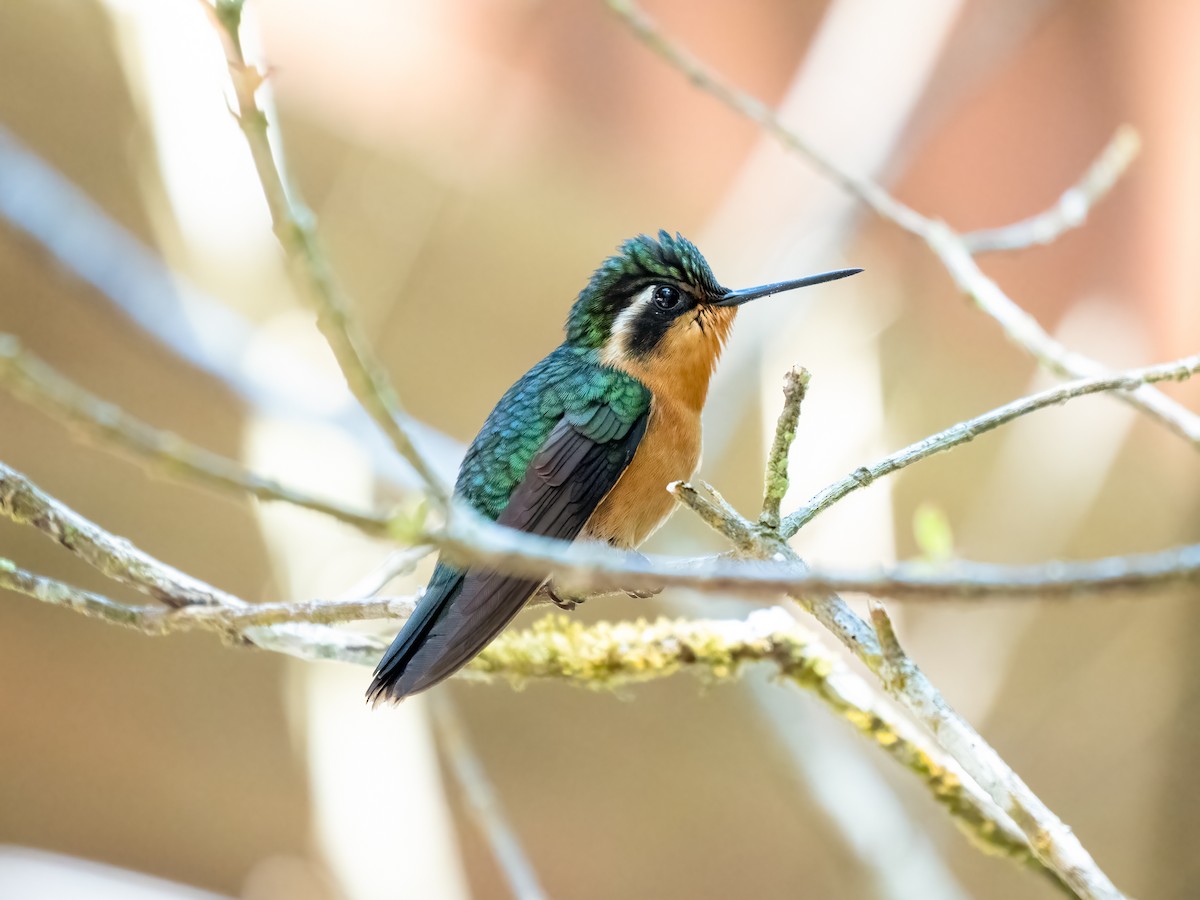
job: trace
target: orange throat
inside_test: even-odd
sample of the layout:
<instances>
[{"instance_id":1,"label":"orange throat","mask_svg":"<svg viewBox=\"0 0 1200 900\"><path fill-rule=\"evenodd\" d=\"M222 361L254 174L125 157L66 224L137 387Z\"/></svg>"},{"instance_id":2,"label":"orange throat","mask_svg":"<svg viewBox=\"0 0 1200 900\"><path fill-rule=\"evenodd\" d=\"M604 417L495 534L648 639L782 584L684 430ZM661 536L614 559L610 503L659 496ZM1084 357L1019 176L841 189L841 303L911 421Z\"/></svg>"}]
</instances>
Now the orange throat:
<instances>
[{"instance_id":1,"label":"orange throat","mask_svg":"<svg viewBox=\"0 0 1200 900\"><path fill-rule=\"evenodd\" d=\"M614 341L614 346L603 351L602 360L605 364L626 372L641 381L651 391L657 403L673 402L699 413L706 400L710 381L730 333L737 311L736 307L707 306L700 309L696 315L683 316L673 324L656 348L646 358L627 353L622 340Z\"/></svg>"}]
</instances>

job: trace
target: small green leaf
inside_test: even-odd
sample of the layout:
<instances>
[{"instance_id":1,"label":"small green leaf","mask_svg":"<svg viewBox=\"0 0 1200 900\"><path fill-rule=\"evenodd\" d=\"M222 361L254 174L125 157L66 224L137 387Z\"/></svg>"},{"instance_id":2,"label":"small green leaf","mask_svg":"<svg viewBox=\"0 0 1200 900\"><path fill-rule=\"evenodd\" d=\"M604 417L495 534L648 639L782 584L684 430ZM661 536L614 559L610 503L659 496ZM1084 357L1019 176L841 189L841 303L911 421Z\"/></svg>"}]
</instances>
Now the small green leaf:
<instances>
[{"instance_id":1,"label":"small green leaf","mask_svg":"<svg viewBox=\"0 0 1200 900\"><path fill-rule=\"evenodd\" d=\"M913 514L913 534L921 555L927 560L933 562L945 562L954 556L954 538L948 517L942 508L932 503L925 502L918 505Z\"/></svg>"},{"instance_id":2,"label":"small green leaf","mask_svg":"<svg viewBox=\"0 0 1200 900\"><path fill-rule=\"evenodd\" d=\"M231 35L236 37L240 28L244 3L244 0L218 0L215 9L216 15L221 24Z\"/></svg>"},{"instance_id":3,"label":"small green leaf","mask_svg":"<svg viewBox=\"0 0 1200 900\"><path fill-rule=\"evenodd\" d=\"M389 520L388 527L389 535L397 542L404 545L412 545L425 540L425 527L427 522L429 507L427 500L423 496L415 501L408 502L395 510Z\"/></svg>"}]
</instances>

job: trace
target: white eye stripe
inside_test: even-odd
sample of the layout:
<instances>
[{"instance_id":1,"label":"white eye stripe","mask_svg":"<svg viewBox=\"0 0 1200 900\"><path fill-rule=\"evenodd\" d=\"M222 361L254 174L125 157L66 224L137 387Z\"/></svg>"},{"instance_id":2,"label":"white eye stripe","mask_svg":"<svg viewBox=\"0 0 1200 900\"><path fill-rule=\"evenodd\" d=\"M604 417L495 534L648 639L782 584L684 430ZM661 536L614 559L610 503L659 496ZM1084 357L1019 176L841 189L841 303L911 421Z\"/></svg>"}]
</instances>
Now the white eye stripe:
<instances>
[{"instance_id":1,"label":"white eye stripe","mask_svg":"<svg viewBox=\"0 0 1200 900\"><path fill-rule=\"evenodd\" d=\"M645 307L653 302L653 294L658 285L652 284L643 289L627 307L623 309L614 321L611 331L610 341L617 342L619 346L624 344L624 339L632 328L634 322Z\"/></svg>"},{"instance_id":2,"label":"white eye stripe","mask_svg":"<svg viewBox=\"0 0 1200 900\"><path fill-rule=\"evenodd\" d=\"M627 338L631 335L634 323L648 304L652 304L654 291L658 285L652 284L646 287L621 311L613 322L608 339L601 353L601 357L607 364L612 365L622 358L628 347Z\"/></svg>"}]
</instances>

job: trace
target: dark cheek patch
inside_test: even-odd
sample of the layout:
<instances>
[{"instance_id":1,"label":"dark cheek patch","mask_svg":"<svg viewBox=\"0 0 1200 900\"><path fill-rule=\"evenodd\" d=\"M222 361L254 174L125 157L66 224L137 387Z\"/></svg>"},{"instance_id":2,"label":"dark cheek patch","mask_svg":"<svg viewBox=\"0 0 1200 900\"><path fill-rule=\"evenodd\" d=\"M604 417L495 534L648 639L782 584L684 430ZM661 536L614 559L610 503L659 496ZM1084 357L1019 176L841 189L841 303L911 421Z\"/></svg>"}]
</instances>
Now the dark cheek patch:
<instances>
[{"instance_id":1,"label":"dark cheek patch","mask_svg":"<svg viewBox=\"0 0 1200 900\"><path fill-rule=\"evenodd\" d=\"M644 359L652 354L659 345L678 317L660 310L651 303L645 307L633 322L626 341L628 352L637 358Z\"/></svg>"}]
</instances>

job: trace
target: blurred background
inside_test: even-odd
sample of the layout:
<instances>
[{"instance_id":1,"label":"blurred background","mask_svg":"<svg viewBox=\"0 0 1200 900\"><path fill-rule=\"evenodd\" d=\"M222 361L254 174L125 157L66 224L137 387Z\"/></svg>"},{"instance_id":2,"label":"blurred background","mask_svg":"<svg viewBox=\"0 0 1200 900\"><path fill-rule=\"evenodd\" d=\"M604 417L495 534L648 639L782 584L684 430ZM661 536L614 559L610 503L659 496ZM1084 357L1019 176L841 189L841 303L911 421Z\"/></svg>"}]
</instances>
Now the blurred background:
<instances>
[{"instance_id":1,"label":"blurred background","mask_svg":"<svg viewBox=\"0 0 1200 900\"><path fill-rule=\"evenodd\" d=\"M707 411L704 475L744 512L755 512L783 372L797 362L814 372L793 457L791 508L829 481L891 450L1051 382L956 292L928 250L862 210L644 49L600 1L250 0L249 45L265 54L291 168L379 354L448 470L503 389L560 339L564 314L592 270L624 237L665 227L695 239L723 282L737 287L850 264L868 272L842 285L758 304L740 318ZM0 0L0 326L64 373L142 418L299 485L364 505L402 497L405 476L351 406L304 307L290 288L242 140L228 112L223 56L195 0ZM149 639L7 594L0 598L0 897L503 898L510 894L438 756L423 700L372 713L362 703L367 671L227 648L205 635ZM1195 353L1200 327L1200 54L1200 5L1059 0L709 4L647 0L663 27L851 170L880 180L906 202L965 230L1009 223L1049 206L1124 121L1139 128L1145 149L1131 174L1079 229L1049 247L985 259L985 270L1062 342L1117 367ZM807 695L748 670L739 685L709 688L684 675L612 696L555 685L446 687L548 893L554 897L1054 897L1048 882L973 850L921 786ZM1195 897L1200 879L1200 655L1195 589L1073 603L892 604L908 649L950 699L1077 834L1118 886L1140 897ZM813 561L862 563L915 556L915 511L945 516L957 556L1015 563L1150 550L1199 539L1197 451L1112 398L1093 397L1031 417L852 497L797 536L796 548ZM352 589L390 550L311 514L232 499L152 475L0 392L0 457L65 502L169 563L251 600L334 596ZM0 554L47 575L127 598L35 532L0 522ZM742 607L668 593L654 600L593 602L576 615L745 614ZM654 538L650 550L691 554L721 546L683 512ZM1197 390L1172 385L1167 392L1198 408ZM394 589L418 589L425 567Z\"/></svg>"}]
</instances>

